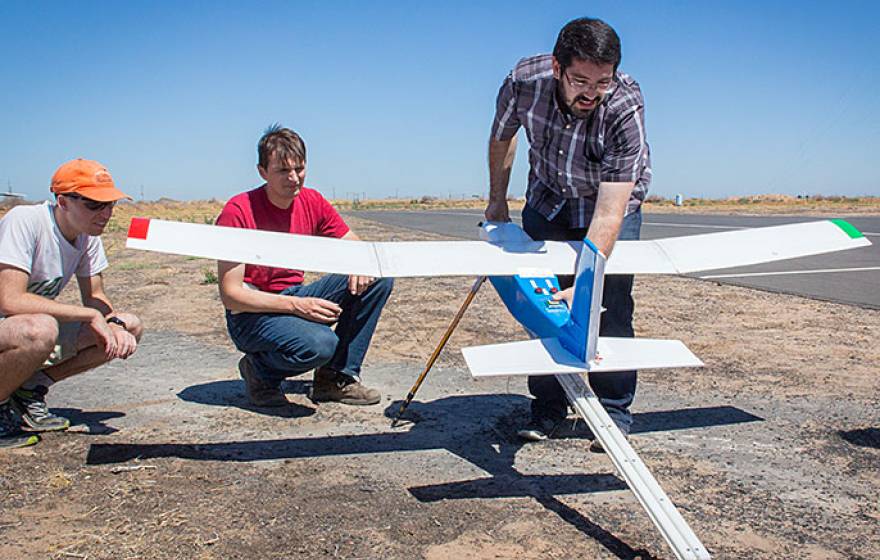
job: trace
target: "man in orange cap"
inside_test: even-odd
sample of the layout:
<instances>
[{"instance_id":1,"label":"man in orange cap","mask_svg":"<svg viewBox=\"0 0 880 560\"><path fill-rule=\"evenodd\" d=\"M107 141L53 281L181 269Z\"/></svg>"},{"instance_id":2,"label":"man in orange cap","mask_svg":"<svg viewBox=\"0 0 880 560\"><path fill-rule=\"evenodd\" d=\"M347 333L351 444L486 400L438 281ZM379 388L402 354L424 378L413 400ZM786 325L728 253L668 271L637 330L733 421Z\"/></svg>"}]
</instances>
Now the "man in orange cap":
<instances>
[{"instance_id":1,"label":"man in orange cap","mask_svg":"<svg viewBox=\"0 0 880 560\"><path fill-rule=\"evenodd\" d=\"M110 174L104 166L95 161L76 159L62 165L53 176L51 186L56 200L37 205L14 207L0 221L0 447L20 447L36 443L40 439L34 432L67 429L69 421L50 412L45 400L48 389L55 382L89 370L116 358L126 359L135 352L142 330L141 321L132 314L116 312L103 288L102 272L108 265L100 236L111 217L115 203L128 196L117 189ZM75 274L82 298L82 305L58 303L54 299Z\"/></svg>"}]
</instances>

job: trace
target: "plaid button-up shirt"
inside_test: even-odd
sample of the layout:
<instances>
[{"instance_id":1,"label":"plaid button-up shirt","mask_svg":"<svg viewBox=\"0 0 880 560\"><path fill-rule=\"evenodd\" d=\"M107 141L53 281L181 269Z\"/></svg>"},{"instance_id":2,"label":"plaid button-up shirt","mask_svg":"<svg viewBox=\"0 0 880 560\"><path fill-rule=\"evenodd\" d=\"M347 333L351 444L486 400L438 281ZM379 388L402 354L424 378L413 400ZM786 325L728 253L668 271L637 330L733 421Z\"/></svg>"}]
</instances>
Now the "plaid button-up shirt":
<instances>
[{"instance_id":1,"label":"plaid button-up shirt","mask_svg":"<svg viewBox=\"0 0 880 560\"><path fill-rule=\"evenodd\" d=\"M593 213L600 182L635 182L627 208L627 215L637 210L644 199L651 179L650 154L645 135L643 98L638 83L626 74L617 71L611 90L586 119L579 119L560 109L556 94L558 83L552 73L552 55L544 54L521 60L504 81L498 95L496 112L492 128L492 139L502 141L511 139L522 125L525 129L530 146L529 152L530 168L526 202L550 221L561 212L569 212L569 225L573 228L588 228Z\"/></svg>"}]
</instances>

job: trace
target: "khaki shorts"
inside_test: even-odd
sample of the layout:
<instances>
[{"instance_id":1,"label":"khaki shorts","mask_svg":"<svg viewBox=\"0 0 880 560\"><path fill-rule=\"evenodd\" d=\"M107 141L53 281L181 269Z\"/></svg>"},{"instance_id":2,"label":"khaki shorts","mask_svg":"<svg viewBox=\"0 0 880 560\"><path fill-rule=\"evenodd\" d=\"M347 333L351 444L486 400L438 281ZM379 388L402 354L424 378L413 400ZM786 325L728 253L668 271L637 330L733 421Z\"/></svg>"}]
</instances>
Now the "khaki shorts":
<instances>
[{"instance_id":1,"label":"khaki shorts","mask_svg":"<svg viewBox=\"0 0 880 560\"><path fill-rule=\"evenodd\" d=\"M77 343L80 331L85 324L81 322L68 322L59 324L59 334L53 351L44 363L44 367L56 365L71 359L78 354Z\"/></svg>"},{"instance_id":2,"label":"khaki shorts","mask_svg":"<svg viewBox=\"0 0 880 560\"><path fill-rule=\"evenodd\" d=\"M53 350L42 366L47 367L59 364L76 356L78 352L77 343L80 331L85 324L81 322L68 322L59 324L59 335ZM0 316L0 323L6 318Z\"/></svg>"}]
</instances>

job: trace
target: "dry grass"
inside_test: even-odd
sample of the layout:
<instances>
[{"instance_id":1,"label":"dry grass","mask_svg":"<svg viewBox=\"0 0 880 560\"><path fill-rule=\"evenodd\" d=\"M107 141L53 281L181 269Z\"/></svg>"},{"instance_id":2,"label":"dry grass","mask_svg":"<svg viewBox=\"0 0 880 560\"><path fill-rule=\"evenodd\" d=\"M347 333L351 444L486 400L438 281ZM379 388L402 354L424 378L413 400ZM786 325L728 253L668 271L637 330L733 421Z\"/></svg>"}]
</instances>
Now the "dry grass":
<instances>
[{"instance_id":1,"label":"dry grass","mask_svg":"<svg viewBox=\"0 0 880 560\"><path fill-rule=\"evenodd\" d=\"M669 214L794 214L829 215L880 214L880 197L813 196L807 199L799 199L789 195L765 194L719 199L689 198L684 200L682 206L675 206L672 200L654 196L648 198L643 207L646 213ZM223 206L224 201L216 200L178 201L164 198L157 201L118 204L107 232L126 231L131 217L139 216L195 223L213 223ZM333 205L341 211L362 210L398 210L425 211L449 209L485 209L486 201L482 199L443 199L426 196L418 199L402 199L332 200ZM4 215L11 207L22 202L0 202L0 216ZM523 200L509 200L511 212L521 211Z\"/></svg>"},{"instance_id":2,"label":"dry grass","mask_svg":"<svg viewBox=\"0 0 880 560\"><path fill-rule=\"evenodd\" d=\"M810 214L843 215L880 213L880 197L865 197L817 196L801 199L788 195L770 194L714 199L691 198L683 200L682 206L675 206L672 200L650 197L644 206L644 211L648 213L741 214Z\"/></svg>"}]
</instances>

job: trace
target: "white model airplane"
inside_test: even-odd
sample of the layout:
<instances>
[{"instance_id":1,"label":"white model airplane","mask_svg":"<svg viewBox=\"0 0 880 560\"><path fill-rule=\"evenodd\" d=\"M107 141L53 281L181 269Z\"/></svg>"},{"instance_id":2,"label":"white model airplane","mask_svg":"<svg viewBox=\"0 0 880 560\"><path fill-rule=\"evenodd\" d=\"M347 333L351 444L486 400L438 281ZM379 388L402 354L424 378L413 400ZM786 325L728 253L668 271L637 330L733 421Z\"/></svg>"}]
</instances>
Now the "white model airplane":
<instances>
[{"instance_id":1,"label":"white model airplane","mask_svg":"<svg viewBox=\"0 0 880 560\"><path fill-rule=\"evenodd\" d=\"M466 360L473 376L524 375L696 366L703 364L679 342L597 337L603 274L679 274L755 264L854 248L871 244L858 230L843 220L828 220L664 239L617 242L608 262L590 242L534 241L514 223L487 223L482 227L480 241L367 242L136 218L132 219L127 247L221 260L320 272L385 277L488 276L513 315L537 340L463 349ZM576 273L575 309L571 314L565 305L551 301L559 287L554 275Z\"/></svg>"},{"instance_id":2,"label":"white model airplane","mask_svg":"<svg viewBox=\"0 0 880 560\"><path fill-rule=\"evenodd\" d=\"M827 220L770 227L655 240L617 242L608 262L588 239L581 242L534 241L514 223L489 223L482 226L481 241L367 242L136 218L132 219L126 246L132 248L236 262L321 272L381 277L488 276L509 310L533 338L526 341L466 348L462 350L473 376L555 374L573 407L583 418L675 554L680 559L708 559L710 555L595 397L581 374L592 371L617 371L649 368L702 366L701 362L680 341L598 337L604 274L679 274L769 262L871 245L855 227L842 220ZM551 298L559 289L556 274L575 274L575 289L572 310Z\"/></svg>"}]
</instances>

